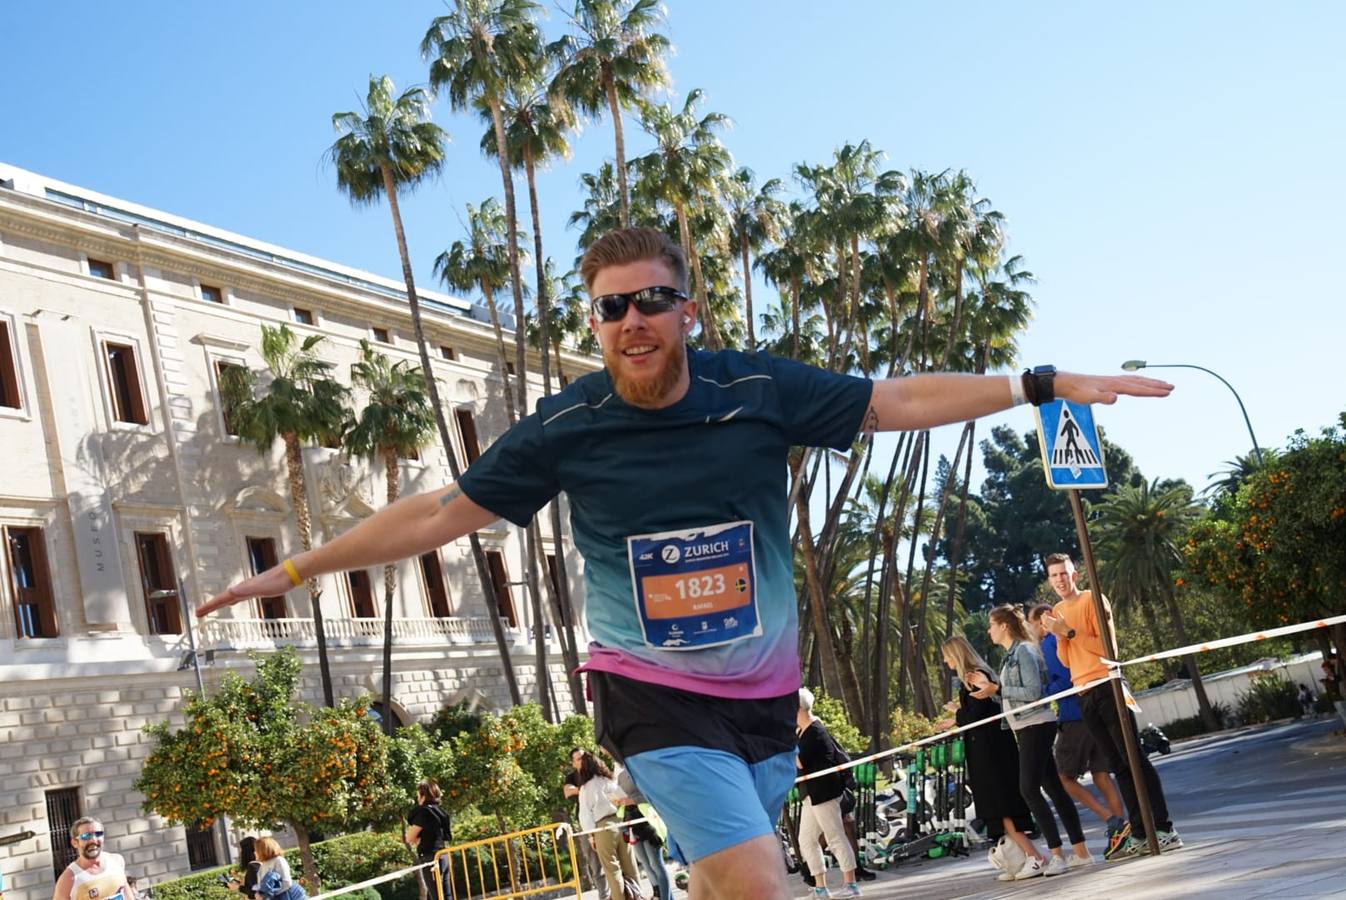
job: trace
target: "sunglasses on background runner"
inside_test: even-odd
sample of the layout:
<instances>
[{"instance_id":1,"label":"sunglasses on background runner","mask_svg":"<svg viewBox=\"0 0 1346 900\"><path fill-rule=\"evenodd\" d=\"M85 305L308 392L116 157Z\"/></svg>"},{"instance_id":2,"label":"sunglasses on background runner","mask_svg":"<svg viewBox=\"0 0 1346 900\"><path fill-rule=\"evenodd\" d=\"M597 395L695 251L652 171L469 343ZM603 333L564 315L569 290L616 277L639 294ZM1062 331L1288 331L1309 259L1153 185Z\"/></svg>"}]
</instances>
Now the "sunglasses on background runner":
<instances>
[{"instance_id":1,"label":"sunglasses on background runner","mask_svg":"<svg viewBox=\"0 0 1346 900\"><path fill-rule=\"evenodd\" d=\"M83 841L87 841L96 837L100 839L104 837L105 832L100 830L101 831L85 832L77 835L77 839Z\"/></svg>"},{"instance_id":2,"label":"sunglasses on background runner","mask_svg":"<svg viewBox=\"0 0 1346 900\"><path fill-rule=\"evenodd\" d=\"M593 298L592 307L596 317L603 322L619 321L624 318L630 305L634 305L642 315L649 316L673 310L678 301L688 300L686 293L674 288L665 286L653 286L635 292L608 294Z\"/></svg>"}]
</instances>

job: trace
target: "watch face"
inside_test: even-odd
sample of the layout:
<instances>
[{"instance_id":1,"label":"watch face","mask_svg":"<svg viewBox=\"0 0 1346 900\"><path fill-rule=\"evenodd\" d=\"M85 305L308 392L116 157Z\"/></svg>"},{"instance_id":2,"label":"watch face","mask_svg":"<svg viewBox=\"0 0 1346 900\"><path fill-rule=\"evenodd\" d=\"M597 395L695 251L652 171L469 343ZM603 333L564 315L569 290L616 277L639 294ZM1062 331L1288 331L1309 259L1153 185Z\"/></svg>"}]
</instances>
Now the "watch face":
<instances>
[{"instance_id":1,"label":"watch face","mask_svg":"<svg viewBox=\"0 0 1346 900\"><path fill-rule=\"evenodd\" d=\"M1055 366L1051 365L1042 365L1034 368L1033 370L1033 374L1042 376L1049 375L1053 375L1057 372Z\"/></svg>"}]
</instances>

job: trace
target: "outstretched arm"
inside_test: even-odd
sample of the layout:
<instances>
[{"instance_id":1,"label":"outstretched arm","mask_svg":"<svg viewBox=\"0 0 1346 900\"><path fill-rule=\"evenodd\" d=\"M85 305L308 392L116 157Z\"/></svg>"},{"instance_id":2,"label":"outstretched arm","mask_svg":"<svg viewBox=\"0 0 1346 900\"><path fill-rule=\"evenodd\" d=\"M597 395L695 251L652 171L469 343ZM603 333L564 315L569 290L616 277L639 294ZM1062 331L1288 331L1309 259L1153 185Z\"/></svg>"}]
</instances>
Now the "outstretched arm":
<instances>
[{"instance_id":1,"label":"outstretched arm","mask_svg":"<svg viewBox=\"0 0 1346 900\"><path fill-rule=\"evenodd\" d=\"M352 529L329 542L293 557L291 561L299 576L304 579L342 570L363 568L392 562L426 552L488 525L500 517L471 501L455 484L441 489L407 497L380 511ZM283 594L295 586L282 564L232 586L196 609L198 617L246 599Z\"/></svg>"},{"instance_id":2,"label":"outstretched arm","mask_svg":"<svg viewBox=\"0 0 1346 900\"><path fill-rule=\"evenodd\" d=\"M865 420L865 429L883 431L910 431L970 420L1010 408L1013 404L1010 381L1021 376L987 376L940 373L926 373L907 377L874 381L870 411ZM1165 397L1174 387L1167 382L1136 375L1096 376L1057 372L1054 383L1056 397L1079 403L1114 404L1119 396Z\"/></svg>"}]
</instances>

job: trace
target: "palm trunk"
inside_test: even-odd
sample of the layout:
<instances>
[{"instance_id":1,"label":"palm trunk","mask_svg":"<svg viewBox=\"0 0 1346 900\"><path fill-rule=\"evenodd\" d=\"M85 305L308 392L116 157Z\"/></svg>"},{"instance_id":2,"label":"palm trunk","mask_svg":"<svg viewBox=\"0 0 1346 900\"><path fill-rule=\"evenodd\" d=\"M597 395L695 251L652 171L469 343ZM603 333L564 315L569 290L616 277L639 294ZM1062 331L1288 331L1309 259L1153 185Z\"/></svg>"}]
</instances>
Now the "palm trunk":
<instances>
[{"instance_id":1,"label":"palm trunk","mask_svg":"<svg viewBox=\"0 0 1346 900\"><path fill-rule=\"evenodd\" d=\"M801 292L800 275L792 275L791 284L792 345L792 358L798 361L799 357L800 325L800 308Z\"/></svg>"},{"instance_id":2,"label":"palm trunk","mask_svg":"<svg viewBox=\"0 0 1346 900\"><path fill-rule=\"evenodd\" d=\"M291 501L295 511L297 527L302 549L307 552L312 546L310 511L306 490L306 482L298 437L294 432L283 434ZM316 639L324 703L328 707L335 707L333 687L330 673L324 624L321 607L321 591L316 577L311 577L306 580L306 587L309 595Z\"/></svg>"},{"instance_id":3,"label":"palm trunk","mask_svg":"<svg viewBox=\"0 0 1346 900\"><path fill-rule=\"evenodd\" d=\"M462 475L444 415L425 337L403 226L401 221L396 189L390 168L384 166L382 171L385 193L388 198L406 286L413 327L441 442L454 480L458 480ZM522 701L507 641L494 603L488 603L488 616L513 705L521 705ZM489 595L492 582L486 556L477 535L474 531L468 536L484 597Z\"/></svg>"},{"instance_id":4,"label":"palm trunk","mask_svg":"<svg viewBox=\"0 0 1346 900\"><path fill-rule=\"evenodd\" d=\"M746 233L740 236L740 246L744 276L745 306L745 313L747 328L747 349L750 353L756 350L756 344L753 309L751 276L748 238Z\"/></svg>"},{"instance_id":5,"label":"palm trunk","mask_svg":"<svg viewBox=\"0 0 1346 900\"><path fill-rule=\"evenodd\" d=\"M573 710L584 715L585 706L582 682L577 671L579 663L572 617L564 614L568 603L568 581L562 544L563 537L558 497L548 504L559 576L555 586L547 571L546 583L553 616L561 640ZM544 395L551 394L550 352L551 338L551 311L545 269L534 161L531 147L525 142L523 152L529 197L530 213L533 225L537 302L540 330L541 369ZM559 345L557 351L558 373L560 365ZM535 538L538 546L541 554L540 538ZM530 527L536 529L536 520Z\"/></svg>"},{"instance_id":6,"label":"palm trunk","mask_svg":"<svg viewBox=\"0 0 1346 900\"><path fill-rule=\"evenodd\" d=\"M920 485L915 508L906 574L903 583L904 602L901 629L903 655L899 670L898 699L899 705L906 705L906 686L909 679L915 687L914 665L915 661L911 645L911 618L913 601L912 592L916 551L924 510L924 501L928 482L930 449L928 432L923 432L923 443L920 464Z\"/></svg>"},{"instance_id":7,"label":"palm trunk","mask_svg":"<svg viewBox=\"0 0 1346 900\"><path fill-rule=\"evenodd\" d=\"M723 345L709 300L705 293L701 265L690 235L685 206L682 202L676 202L675 209L682 246L691 266L693 281L693 299L697 301L707 348L713 351L722 349Z\"/></svg>"},{"instance_id":8,"label":"palm trunk","mask_svg":"<svg viewBox=\"0 0 1346 900\"><path fill-rule=\"evenodd\" d=\"M511 426L517 421L515 401L507 366L508 357L497 305L494 298L494 292L489 283L483 278L479 284L487 302L489 315L493 329L501 372L508 421Z\"/></svg>"},{"instance_id":9,"label":"palm trunk","mask_svg":"<svg viewBox=\"0 0 1346 900\"><path fill-rule=\"evenodd\" d=\"M604 63L602 79L614 127L616 161L615 165L619 189L620 223L622 228L630 227L629 192L627 179L624 135L620 109L613 75L608 65Z\"/></svg>"},{"instance_id":10,"label":"palm trunk","mask_svg":"<svg viewBox=\"0 0 1346 900\"><path fill-rule=\"evenodd\" d=\"M505 137L501 105L498 97L490 97L490 107L504 194L511 284L515 320L517 416L521 418L527 413L526 360L526 334L524 314L523 291L518 240L518 220L512 176L508 160L508 148Z\"/></svg>"},{"instance_id":11,"label":"palm trunk","mask_svg":"<svg viewBox=\"0 0 1346 900\"><path fill-rule=\"evenodd\" d=\"M392 696L392 656L393 600L395 588L396 568L390 564L384 566L384 577L385 597L382 667L383 695L383 730L386 735L393 736ZM384 457L387 504L392 505L398 498L400 482L400 470L395 449L385 449Z\"/></svg>"},{"instance_id":12,"label":"palm trunk","mask_svg":"<svg viewBox=\"0 0 1346 900\"><path fill-rule=\"evenodd\" d=\"M957 585L957 573L960 562L966 522L967 502L973 458L973 454L970 450L965 462L964 476L960 487L959 510L950 554L948 559L949 571L946 597L944 642L952 636ZM951 698L951 685L949 679L941 679L941 702L948 702ZM971 423L970 440L975 447L975 420Z\"/></svg>"},{"instance_id":13,"label":"palm trunk","mask_svg":"<svg viewBox=\"0 0 1346 900\"><path fill-rule=\"evenodd\" d=\"M825 690L831 696L845 700L846 691L842 680L824 604L824 594L813 546L813 537L809 523L808 499L802 491L796 499L796 510L799 529L799 547L804 558L810 617L822 672ZM853 715L853 711L848 710L848 715Z\"/></svg>"},{"instance_id":14,"label":"palm trunk","mask_svg":"<svg viewBox=\"0 0 1346 900\"><path fill-rule=\"evenodd\" d=\"M927 559L921 585L922 615L916 626L915 644L918 650L919 660L918 679L920 689L917 694L917 711L928 716L934 713L933 695L929 687L925 664L925 642L929 616L930 602L929 591L933 575L935 552L955 478L953 474L962 458L963 452L971 436L973 422L968 422L964 427L957 450L949 469L949 476L942 487L940 499L931 529L930 553ZM952 616L952 598L946 600L946 616Z\"/></svg>"},{"instance_id":15,"label":"palm trunk","mask_svg":"<svg viewBox=\"0 0 1346 900\"><path fill-rule=\"evenodd\" d=\"M1196 697L1200 716L1208 731L1218 730L1220 723L1215 714L1207 695L1201 675L1196 654L1187 654L1184 658ZM1170 582L1163 591L1170 613L1179 647L1189 645L1185 624L1185 619Z\"/></svg>"}]
</instances>

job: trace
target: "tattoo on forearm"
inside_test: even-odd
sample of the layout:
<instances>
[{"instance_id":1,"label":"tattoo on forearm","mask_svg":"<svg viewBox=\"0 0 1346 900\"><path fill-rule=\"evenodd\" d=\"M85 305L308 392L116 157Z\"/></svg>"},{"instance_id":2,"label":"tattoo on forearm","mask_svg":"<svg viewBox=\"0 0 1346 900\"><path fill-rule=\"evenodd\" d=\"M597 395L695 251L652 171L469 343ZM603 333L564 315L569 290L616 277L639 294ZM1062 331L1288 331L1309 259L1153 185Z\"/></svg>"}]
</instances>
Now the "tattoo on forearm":
<instances>
[{"instance_id":1,"label":"tattoo on forearm","mask_svg":"<svg viewBox=\"0 0 1346 900\"><path fill-rule=\"evenodd\" d=\"M455 499L463 495L462 490L456 484L449 487L449 489L441 496L440 500L441 506L446 506Z\"/></svg>"},{"instance_id":2,"label":"tattoo on forearm","mask_svg":"<svg viewBox=\"0 0 1346 900\"><path fill-rule=\"evenodd\" d=\"M861 434L866 435L873 434L878 431L878 415L875 408L871 406L866 413L862 421Z\"/></svg>"}]
</instances>

